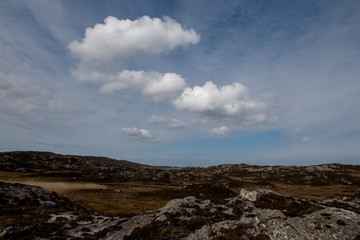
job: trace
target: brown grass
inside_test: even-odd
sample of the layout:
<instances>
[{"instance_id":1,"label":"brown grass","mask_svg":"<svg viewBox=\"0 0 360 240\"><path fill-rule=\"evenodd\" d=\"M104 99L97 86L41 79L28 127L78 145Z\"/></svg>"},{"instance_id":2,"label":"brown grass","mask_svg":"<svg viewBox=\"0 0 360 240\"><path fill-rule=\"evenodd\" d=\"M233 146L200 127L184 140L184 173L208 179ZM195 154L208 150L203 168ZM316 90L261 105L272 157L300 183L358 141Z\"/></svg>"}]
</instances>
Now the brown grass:
<instances>
[{"instance_id":1,"label":"brown grass","mask_svg":"<svg viewBox=\"0 0 360 240\"><path fill-rule=\"evenodd\" d=\"M114 190L106 189L100 189L96 190L95 189L91 190L79 190L65 193L64 196L70 200L75 202L89 209L99 213L110 215L130 215L139 214L149 210L157 209L165 205L167 201L156 200L152 199L148 199L140 197L135 193L127 192L115 192Z\"/></svg>"},{"instance_id":2,"label":"brown grass","mask_svg":"<svg viewBox=\"0 0 360 240\"><path fill-rule=\"evenodd\" d=\"M260 186L262 187L256 185L257 181L250 177L237 177L229 176L232 180L242 181L250 183L256 183L252 186L250 185L245 188L251 191L256 189L263 188L272 190L281 194L303 199L310 200L321 200L333 198L337 198L350 197L354 195L358 190L358 186L340 185L318 186L304 185L300 185L286 184L270 181L268 182L274 185L272 186ZM232 190L238 193L241 189L241 187L233 187ZM360 176L360 174L354 173L348 175L356 176Z\"/></svg>"},{"instance_id":3,"label":"brown grass","mask_svg":"<svg viewBox=\"0 0 360 240\"><path fill-rule=\"evenodd\" d=\"M53 178L46 178L32 174L12 172L0 172L0 180L5 182L14 183L19 183L34 186L38 186L48 190L53 191L86 208L102 214L113 215L125 215L123 216L138 214L145 212L145 211L158 209L166 204L168 200L161 199L164 196L157 196L149 198L144 195L139 196L142 193L152 192L161 190L174 188L174 186L162 185L138 182L114 183L107 183L101 184L89 182L83 182L57 181Z\"/></svg>"},{"instance_id":4,"label":"brown grass","mask_svg":"<svg viewBox=\"0 0 360 240\"><path fill-rule=\"evenodd\" d=\"M139 214L149 210L155 210L165 205L168 200L161 198L164 196L157 196L147 197L146 193L154 192L156 191L173 188L172 186L147 184L134 182L118 183L114 183L108 184L106 189L79 190L69 191L63 194L66 197L70 200L77 202L89 209L96 211L96 212L111 215L130 215Z\"/></svg>"},{"instance_id":5,"label":"brown grass","mask_svg":"<svg viewBox=\"0 0 360 240\"><path fill-rule=\"evenodd\" d=\"M171 185L162 183L140 182L133 181L129 182L112 182L99 184L92 182L78 182L70 178L66 179L62 178L48 177L40 176L35 173L0 172L0 180L15 183L20 183L37 186L53 191L80 205L99 213L111 215L130 215L142 213L149 210L157 209L165 205L172 197L176 198L180 193L174 188L178 187L174 181ZM355 186L343 185L321 186L296 185L282 184L274 182L270 182L272 185L267 186L258 184L256 180L251 177L230 177L233 181L238 181L239 185L233 185L231 189L235 192L239 192L243 184L249 190L261 188L267 188L282 194L309 200L320 200L330 198L341 198L345 196L351 196L359 189ZM195 194L191 192L185 193L188 194ZM179 185L185 184L178 182Z\"/></svg>"},{"instance_id":6,"label":"brown grass","mask_svg":"<svg viewBox=\"0 0 360 240\"><path fill-rule=\"evenodd\" d=\"M70 182L52 182L38 181L28 180L24 181L18 180L14 180L12 181L5 181L3 182L15 183L19 183L28 185L41 187L48 190L53 191L59 194L62 194L71 191L81 190L98 189L106 189L106 186L104 185L94 183L90 183Z\"/></svg>"},{"instance_id":7,"label":"brown grass","mask_svg":"<svg viewBox=\"0 0 360 240\"><path fill-rule=\"evenodd\" d=\"M19 179L23 179L30 178L36 175L36 173L28 173L14 172L10 172L0 171L0 180L4 181L8 180Z\"/></svg>"},{"instance_id":8,"label":"brown grass","mask_svg":"<svg viewBox=\"0 0 360 240\"><path fill-rule=\"evenodd\" d=\"M273 183L276 187L275 191L281 194L292 196L297 198L301 198L309 200L322 200L332 198L350 197L359 189L355 186L341 185L320 186L298 185L290 185L275 183Z\"/></svg>"}]
</instances>

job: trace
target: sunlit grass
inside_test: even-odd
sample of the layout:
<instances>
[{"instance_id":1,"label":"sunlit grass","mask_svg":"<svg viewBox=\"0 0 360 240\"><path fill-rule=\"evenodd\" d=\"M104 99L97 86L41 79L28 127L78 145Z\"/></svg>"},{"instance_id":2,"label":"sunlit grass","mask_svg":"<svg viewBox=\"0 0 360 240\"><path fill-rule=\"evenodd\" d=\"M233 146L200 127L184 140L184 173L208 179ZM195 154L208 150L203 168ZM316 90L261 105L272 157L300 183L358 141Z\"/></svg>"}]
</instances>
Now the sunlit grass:
<instances>
[{"instance_id":1,"label":"sunlit grass","mask_svg":"<svg viewBox=\"0 0 360 240\"><path fill-rule=\"evenodd\" d=\"M149 210L155 210L165 205L172 197L176 197L177 192L176 188L184 184L180 182L172 182L171 185L159 182L142 182L138 181L98 183L92 182L79 182L73 179L46 177L34 173L0 172L0 181L19 183L41 187L48 190L53 191L86 208L101 214L116 215L125 216L139 214ZM352 196L358 189L356 186L342 185L314 186L285 184L274 182L269 182L269 185L260 184L255 178L251 177L231 176L231 179L240 183L230 188L235 192L239 192L243 183L249 191L261 188L266 188L282 194L309 200L319 200L331 198L342 198L348 196ZM176 195L170 195L171 192ZM206 175L211 176L207 172Z\"/></svg>"},{"instance_id":2,"label":"sunlit grass","mask_svg":"<svg viewBox=\"0 0 360 240\"><path fill-rule=\"evenodd\" d=\"M290 185L274 183L276 187L276 192L298 198L301 198L309 200L313 199L316 200L322 200L326 199L335 198L351 197L359 188L355 186L341 185L317 186L301 185Z\"/></svg>"},{"instance_id":3,"label":"sunlit grass","mask_svg":"<svg viewBox=\"0 0 360 240\"><path fill-rule=\"evenodd\" d=\"M59 194L62 194L71 191L81 190L98 189L106 189L106 186L104 185L93 183L85 183L65 182L50 182L40 181L26 180L24 181L18 180L16 181L7 181L5 182L14 183L20 183L32 186L36 186L41 187L48 190L53 191Z\"/></svg>"},{"instance_id":4,"label":"sunlit grass","mask_svg":"<svg viewBox=\"0 0 360 240\"><path fill-rule=\"evenodd\" d=\"M81 190L68 192L63 195L70 200L80 204L90 210L92 210L98 213L110 215L130 215L139 214L149 210L157 209L165 205L168 202L163 200L157 199L148 199L140 197L134 192L125 192L122 190L118 190L119 192L112 190L108 189L104 190L91 190Z\"/></svg>"},{"instance_id":5,"label":"sunlit grass","mask_svg":"<svg viewBox=\"0 0 360 240\"><path fill-rule=\"evenodd\" d=\"M170 189L175 187L173 186L155 184L138 182L108 183L101 184L89 182L63 181L56 181L56 179L49 177L36 176L35 174L12 172L0 172L0 180L5 182L14 183L19 183L34 186L38 186L48 190L53 191L86 208L102 214L113 215L130 215L139 214L149 210L157 209L163 206L167 203L167 200L162 200L163 196L160 196L149 198L137 195L140 193L152 192L164 189Z\"/></svg>"}]
</instances>

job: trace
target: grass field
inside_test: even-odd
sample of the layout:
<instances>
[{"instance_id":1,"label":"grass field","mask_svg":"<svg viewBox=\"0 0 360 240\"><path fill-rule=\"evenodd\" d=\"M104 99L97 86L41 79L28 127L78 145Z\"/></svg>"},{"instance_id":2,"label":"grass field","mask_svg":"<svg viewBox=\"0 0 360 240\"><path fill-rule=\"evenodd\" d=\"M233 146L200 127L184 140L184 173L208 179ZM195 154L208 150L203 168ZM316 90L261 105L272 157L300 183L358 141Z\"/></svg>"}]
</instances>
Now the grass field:
<instances>
[{"instance_id":1,"label":"grass field","mask_svg":"<svg viewBox=\"0 0 360 240\"><path fill-rule=\"evenodd\" d=\"M163 196L153 196L150 198L144 197L144 195L140 196L140 193L144 193L173 188L172 186L162 185L156 185L133 182L119 183L105 183L103 184L87 182L83 182L57 181L53 178L46 178L32 174L27 174L15 172L0 172L0 181L12 183L19 183L34 186L38 186L48 190L53 191L66 198L88 209L102 214L113 215L125 215L123 216L133 215L145 212L145 211L157 209L165 205L170 200Z\"/></svg>"},{"instance_id":2,"label":"grass field","mask_svg":"<svg viewBox=\"0 0 360 240\"><path fill-rule=\"evenodd\" d=\"M177 197L185 197L184 193L179 192L176 188L182 185L174 182L170 185L165 183L160 183L138 182L134 181L130 182L107 182L103 183L87 182L80 182L75 179L67 179L41 176L33 173L5 172L0 172L0 181L38 186L48 190L53 191L86 208L101 214L124 216L139 214L149 210L157 209L163 206L170 200ZM231 179L244 183L248 183L247 190L253 190L259 188L266 188L282 194L309 200L319 200L331 198L341 198L353 195L358 189L356 186L342 185L315 186L283 184L269 181L269 185L257 185L255 180L250 177L243 178L241 177L231 177ZM239 192L242 187L230 187L235 192Z\"/></svg>"}]
</instances>

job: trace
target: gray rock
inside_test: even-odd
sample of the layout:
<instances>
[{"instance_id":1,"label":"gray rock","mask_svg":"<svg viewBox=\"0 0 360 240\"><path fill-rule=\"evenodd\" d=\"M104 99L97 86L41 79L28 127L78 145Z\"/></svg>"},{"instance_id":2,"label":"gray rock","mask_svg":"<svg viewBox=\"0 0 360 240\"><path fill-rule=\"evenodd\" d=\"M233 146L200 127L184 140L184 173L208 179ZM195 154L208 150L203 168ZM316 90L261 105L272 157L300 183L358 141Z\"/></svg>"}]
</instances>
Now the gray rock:
<instances>
[{"instance_id":1,"label":"gray rock","mask_svg":"<svg viewBox=\"0 0 360 240\"><path fill-rule=\"evenodd\" d=\"M14 183L16 184L10 183L0 182L0 207L18 207L27 205L28 206L38 206L42 205L49 206L53 207L67 202L67 200L61 197L57 194L39 187L20 184Z\"/></svg>"},{"instance_id":2,"label":"gray rock","mask_svg":"<svg viewBox=\"0 0 360 240\"><path fill-rule=\"evenodd\" d=\"M261 192L259 190L253 191L251 191L251 192L245 189L241 189L239 197L245 200L253 202L258 201L261 195Z\"/></svg>"},{"instance_id":3,"label":"gray rock","mask_svg":"<svg viewBox=\"0 0 360 240\"><path fill-rule=\"evenodd\" d=\"M307 239L354 239L359 235L360 217L359 213L340 208L323 205L329 201L318 204L311 203L285 196L266 190L258 190L250 192L242 189L238 197L229 198L227 203L223 205L218 205L208 200L201 201L193 197L172 200L164 207L156 211L151 211L145 214L137 216L121 224L122 230L109 233L104 239L144 239L142 233L151 232L156 236L170 239L174 237L191 240L220 239L231 239L235 238L252 239ZM300 203L306 207L310 206L310 210L301 212L297 215L291 215L283 209L279 208L276 201L283 203L285 208L292 206L299 207ZM171 229L179 235L167 235L167 229ZM268 204L261 204L261 200L275 203L274 207ZM355 199L351 202L350 206L357 206L359 200ZM157 239L155 236L147 239Z\"/></svg>"}]
</instances>

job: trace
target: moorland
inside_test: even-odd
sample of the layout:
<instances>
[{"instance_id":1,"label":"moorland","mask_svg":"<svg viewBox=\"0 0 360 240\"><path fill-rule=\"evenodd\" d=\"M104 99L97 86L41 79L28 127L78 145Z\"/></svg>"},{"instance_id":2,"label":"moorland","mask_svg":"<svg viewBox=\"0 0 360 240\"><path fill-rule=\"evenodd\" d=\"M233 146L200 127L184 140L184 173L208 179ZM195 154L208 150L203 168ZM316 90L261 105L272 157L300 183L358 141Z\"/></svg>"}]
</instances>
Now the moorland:
<instances>
[{"instance_id":1,"label":"moorland","mask_svg":"<svg viewBox=\"0 0 360 240\"><path fill-rule=\"evenodd\" d=\"M242 164L227 164L203 168L197 167L172 168L152 166L102 157L63 155L47 152L2 152L0 156L0 237L4 239L173 239L354 239L360 239L360 165L344 165L335 163L309 166L262 166Z\"/></svg>"}]
</instances>

